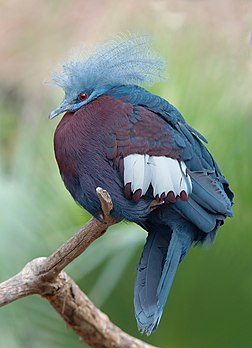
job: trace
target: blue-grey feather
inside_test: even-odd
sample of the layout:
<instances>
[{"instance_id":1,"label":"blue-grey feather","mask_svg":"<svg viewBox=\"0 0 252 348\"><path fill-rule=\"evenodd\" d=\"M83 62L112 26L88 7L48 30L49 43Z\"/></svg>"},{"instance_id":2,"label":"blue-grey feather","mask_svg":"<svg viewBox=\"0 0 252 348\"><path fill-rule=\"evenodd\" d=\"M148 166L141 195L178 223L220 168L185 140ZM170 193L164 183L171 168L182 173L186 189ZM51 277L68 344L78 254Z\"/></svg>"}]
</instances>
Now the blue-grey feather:
<instances>
[{"instance_id":1,"label":"blue-grey feather","mask_svg":"<svg viewBox=\"0 0 252 348\"><path fill-rule=\"evenodd\" d=\"M135 284L134 293L134 302L135 312L139 330L142 332L146 332L150 334L157 326L157 317L158 305L157 290L162 272L164 261L166 257L168 247L171 236L171 231L169 227L156 225L155 228L153 226L148 228L149 232L137 269L138 272Z\"/></svg>"},{"instance_id":2,"label":"blue-grey feather","mask_svg":"<svg viewBox=\"0 0 252 348\"><path fill-rule=\"evenodd\" d=\"M193 232L193 228L192 231L190 222L187 229L182 230L178 227L174 229L169 245L162 273L157 290L158 304L159 309L158 313L159 317L158 320L160 320L163 310L165 304L171 288L176 272L178 266L181 261L188 252L193 242L195 236Z\"/></svg>"},{"instance_id":3,"label":"blue-grey feather","mask_svg":"<svg viewBox=\"0 0 252 348\"><path fill-rule=\"evenodd\" d=\"M224 191L221 187L219 182L206 173L202 172L190 172L190 176L192 181L193 191L191 196L196 202L209 211L213 213L226 215L228 216L232 216L231 203Z\"/></svg>"},{"instance_id":4,"label":"blue-grey feather","mask_svg":"<svg viewBox=\"0 0 252 348\"><path fill-rule=\"evenodd\" d=\"M96 91L105 86L114 86L134 84L136 85L143 84L151 85L161 79L163 79L165 63L163 59L158 56L150 47L151 40L150 36L125 35L97 46L90 55L82 58L74 58L65 62L62 67L62 71L53 73L52 77L52 81L63 89L66 95L70 99L82 92L89 90Z\"/></svg>"},{"instance_id":5,"label":"blue-grey feather","mask_svg":"<svg viewBox=\"0 0 252 348\"><path fill-rule=\"evenodd\" d=\"M223 215L220 215L212 214L204 209L201 205L196 202L190 197L188 201L184 202L180 200L174 205L174 209L177 211L189 221L190 221L202 231L206 233L210 232L215 228L217 219L223 220L224 219Z\"/></svg>"},{"instance_id":6,"label":"blue-grey feather","mask_svg":"<svg viewBox=\"0 0 252 348\"><path fill-rule=\"evenodd\" d=\"M195 238L197 229L189 222L182 219L172 208L168 208L169 224L160 224L160 219L154 216L154 221L148 223L144 226L149 232L138 267L138 272L135 285L134 298L135 314L140 332L146 332L148 336L157 328L168 296L174 279L177 268L179 264L188 252Z\"/></svg>"}]
</instances>

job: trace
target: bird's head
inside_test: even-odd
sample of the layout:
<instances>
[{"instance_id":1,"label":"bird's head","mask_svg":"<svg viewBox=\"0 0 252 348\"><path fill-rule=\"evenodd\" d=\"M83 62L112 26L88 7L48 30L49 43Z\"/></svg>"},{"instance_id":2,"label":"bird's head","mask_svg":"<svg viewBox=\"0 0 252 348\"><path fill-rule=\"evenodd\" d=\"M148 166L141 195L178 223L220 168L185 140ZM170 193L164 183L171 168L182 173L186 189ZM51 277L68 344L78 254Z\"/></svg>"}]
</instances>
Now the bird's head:
<instances>
[{"instance_id":1,"label":"bird's head","mask_svg":"<svg viewBox=\"0 0 252 348\"><path fill-rule=\"evenodd\" d=\"M52 82L63 89L65 93L65 97L59 107L52 111L49 117L51 119L62 113L67 111L74 112L95 99L104 94L114 86L129 85L153 84L158 80L162 79L164 67L164 62L150 47L151 40L149 36L140 36L132 35L130 36L121 36L98 46L94 49L90 56L85 56L84 58L72 59L64 63L62 67L62 71L54 73L52 77Z\"/></svg>"}]
</instances>

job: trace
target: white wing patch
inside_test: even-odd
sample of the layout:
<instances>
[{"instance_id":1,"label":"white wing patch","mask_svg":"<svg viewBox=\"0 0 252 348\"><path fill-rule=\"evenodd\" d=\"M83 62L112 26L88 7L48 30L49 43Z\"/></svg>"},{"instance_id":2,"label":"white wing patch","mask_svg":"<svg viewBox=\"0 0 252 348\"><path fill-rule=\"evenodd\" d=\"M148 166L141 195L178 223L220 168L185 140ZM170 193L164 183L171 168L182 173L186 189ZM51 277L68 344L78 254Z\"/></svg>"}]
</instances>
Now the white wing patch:
<instances>
[{"instance_id":1,"label":"white wing patch","mask_svg":"<svg viewBox=\"0 0 252 348\"><path fill-rule=\"evenodd\" d=\"M189 195L192 191L192 185L190 177L187 173L187 168L185 162L162 156L154 156L134 154L124 158L124 183L125 187L129 187L133 197L137 198L136 200L140 199L140 197L146 193L150 185L152 185L154 197L159 201L170 202L174 202L178 199L187 200Z\"/></svg>"}]
</instances>

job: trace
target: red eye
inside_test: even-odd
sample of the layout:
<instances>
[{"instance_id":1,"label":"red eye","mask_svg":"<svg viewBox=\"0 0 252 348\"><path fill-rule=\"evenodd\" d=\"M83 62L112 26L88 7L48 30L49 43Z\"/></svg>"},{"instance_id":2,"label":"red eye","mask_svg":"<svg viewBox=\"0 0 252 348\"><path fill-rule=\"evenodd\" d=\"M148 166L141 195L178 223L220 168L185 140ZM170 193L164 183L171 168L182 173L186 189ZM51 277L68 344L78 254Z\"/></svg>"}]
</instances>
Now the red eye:
<instances>
[{"instance_id":1,"label":"red eye","mask_svg":"<svg viewBox=\"0 0 252 348\"><path fill-rule=\"evenodd\" d=\"M78 100L84 101L88 98L88 94L84 93L81 93L78 98L80 99Z\"/></svg>"}]
</instances>

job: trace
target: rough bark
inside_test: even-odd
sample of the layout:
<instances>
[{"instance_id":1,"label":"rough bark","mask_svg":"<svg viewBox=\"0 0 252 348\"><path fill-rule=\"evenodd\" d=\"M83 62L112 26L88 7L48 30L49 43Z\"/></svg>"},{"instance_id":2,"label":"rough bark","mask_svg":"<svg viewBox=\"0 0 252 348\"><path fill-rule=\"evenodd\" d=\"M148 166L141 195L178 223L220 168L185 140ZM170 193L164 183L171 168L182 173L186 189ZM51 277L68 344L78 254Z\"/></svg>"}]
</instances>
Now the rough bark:
<instances>
[{"instance_id":1,"label":"rough bark","mask_svg":"<svg viewBox=\"0 0 252 348\"><path fill-rule=\"evenodd\" d=\"M108 317L98 309L95 306L68 275L63 270L66 266L82 253L91 243L105 233L108 227L116 223L110 216L110 212L113 207L111 199L108 193L100 188L97 188L97 194L101 202L102 208L102 213L99 220L93 218L85 225L71 238L60 247L51 255L47 257L35 259L25 265L25 267L17 274L11 278L0 284L0 307L8 304L16 300L33 294L37 294L47 299L54 308L71 329L73 329L80 337L83 342L87 343L90 347L103 348L117 347L124 348L149 348L153 347L131 336L124 332L110 321Z\"/></svg>"}]
</instances>

